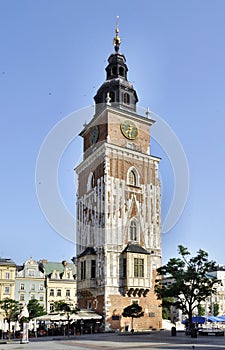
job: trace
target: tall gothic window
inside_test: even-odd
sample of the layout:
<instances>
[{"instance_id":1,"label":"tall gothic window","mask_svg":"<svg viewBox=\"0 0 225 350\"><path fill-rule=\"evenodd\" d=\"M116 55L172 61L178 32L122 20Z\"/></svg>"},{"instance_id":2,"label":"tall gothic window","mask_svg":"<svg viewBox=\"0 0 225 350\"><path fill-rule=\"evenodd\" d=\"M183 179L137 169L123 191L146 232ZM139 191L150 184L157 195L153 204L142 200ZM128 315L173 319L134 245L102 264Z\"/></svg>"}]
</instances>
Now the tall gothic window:
<instances>
[{"instance_id":1,"label":"tall gothic window","mask_svg":"<svg viewBox=\"0 0 225 350\"><path fill-rule=\"evenodd\" d=\"M96 261L95 260L91 260L91 278L96 278Z\"/></svg>"},{"instance_id":2,"label":"tall gothic window","mask_svg":"<svg viewBox=\"0 0 225 350\"><path fill-rule=\"evenodd\" d=\"M81 261L81 280L85 280L86 278L86 261Z\"/></svg>"},{"instance_id":3,"label":"tall gothic window","mask_svg":"<svg viewBox=\"0 0 225 350\"><path fill-rule=\"evenodd\" d=\"M122 277L125 278L127 277L127 259L125 258L123 258L123 262L122 271L123 274Z\"/></svg>"},{"instance_id":4,"label":"tall gothic window","mask_svg":"<svg viewBox=\"0 0 225 350\"><path fill-rule=\"evenodd\" d=\"M87 184L87 191L90 191L93 187L94 189L94 176L92 172L91 172L88 177Z\"/></svg>"},{"instance_id":5,"label":"tall gothic window","mask_svg":"<svg viewBox=\"0 0 225 350\"><path fill-rule=\"evenodd\" d=\"M128 184L135 186L138 186L139 182L138 175L138 173L134 167L130 168L132 169L129 169L127 178Z\"/></svg>"},{"instance_id":6,"label":"tall gothic window","mask_svg":"<svg viewBox=\"0 0 225 350\"><path fill-rule=\"evenodd\" d=\"M137 223L136 219L132 219L130 223L130 240L133 241L137 241L138 239L138 230Z\"/></svg>"}]
</instances>

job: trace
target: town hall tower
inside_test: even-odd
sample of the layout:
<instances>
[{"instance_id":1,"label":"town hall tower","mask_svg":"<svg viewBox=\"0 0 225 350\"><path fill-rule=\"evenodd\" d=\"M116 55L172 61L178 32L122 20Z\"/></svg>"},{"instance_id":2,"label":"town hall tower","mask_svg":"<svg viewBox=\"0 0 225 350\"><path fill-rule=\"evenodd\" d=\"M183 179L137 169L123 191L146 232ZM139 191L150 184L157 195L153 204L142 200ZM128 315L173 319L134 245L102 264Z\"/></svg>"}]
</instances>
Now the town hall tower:
<instances>
[{"instance_id":1,"label":"town hall tower","mask_svg":"<svg viewBox=\"0 0 225 350\"><path fill-rule=\"evenodd\" d=\"M144 116L137 114L136 107L138 97L132 83L128 81L127 74L128 70L125 57L120 51L120 42L119 31L117 26L114 41L114 52L109 56L106 71L106 79L98 90L94 98L95 102L95 114L88 124L86 124L80 134L83 139L83 160L75 169L78 176L77 205L77 226L76 231L77 253L77 288L78 306L83 309L91 309L103 315L103 326L105 330L112 329L131 329L130 319L122 317L123 308L133 303L138 303L142 308L144 316L134 321L134 330L143 330L161 327L161 308L154 292L154 281L156 274L156 269L161 266L161 200L158 167L160 159L152 155L150 151L150 130L154 121L150 118L148 113Z\"/></svg>"}]
</instances>

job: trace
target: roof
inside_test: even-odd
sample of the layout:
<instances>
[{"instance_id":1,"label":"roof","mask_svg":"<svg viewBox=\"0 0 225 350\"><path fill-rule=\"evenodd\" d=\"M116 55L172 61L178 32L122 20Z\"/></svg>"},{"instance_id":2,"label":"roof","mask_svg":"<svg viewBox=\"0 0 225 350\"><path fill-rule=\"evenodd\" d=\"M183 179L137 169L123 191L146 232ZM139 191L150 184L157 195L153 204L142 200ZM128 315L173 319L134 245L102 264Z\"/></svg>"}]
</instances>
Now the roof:
<instances>
[{"instance_id":1,"label":"roof","mask_svg":"<svg viewBox=\"0 0 225 350\"><path fill-rule=\"evenodd\" d=\"M124 250L123 249L123 253L126 252L136 253L143 254L150 254L146 249L142 247L138 244L128 244Z\"/></svg>"},{"instance_id":2,"label":"roof","mask_svg":"<svg viewBox=\"0 0 225 350\"><path fill-rule=\"evenodd\" d=\"M51 273L54 271L58 271L60 274L64 272L66 268L72 270L73 274L75 274L75 265L73 263L69 263L63 264L63 262L55 262L41 261L40 265L43 266L46 275L52 274Z\"/></svg>"},{"instance_id":3,"label":"roof","mask_svg":"<svg viewBox=\"0 0 225 350\"><path fill-rule=\"evenodd\" d=\"M0 265L17 266L16 265L15 263L12 259L8 258L0 258Z\"/></svg>"},{"instance_id":4,"label":"roof","mask_svg":"<svg viewBox=\"0 0 225 350\"><path fill-rule=\"evenodd\" d=\"M78 257L78 258L86 255L96 255L96 252L94 248L92 247L87 247Z\"/></svg>"}]
</instances>

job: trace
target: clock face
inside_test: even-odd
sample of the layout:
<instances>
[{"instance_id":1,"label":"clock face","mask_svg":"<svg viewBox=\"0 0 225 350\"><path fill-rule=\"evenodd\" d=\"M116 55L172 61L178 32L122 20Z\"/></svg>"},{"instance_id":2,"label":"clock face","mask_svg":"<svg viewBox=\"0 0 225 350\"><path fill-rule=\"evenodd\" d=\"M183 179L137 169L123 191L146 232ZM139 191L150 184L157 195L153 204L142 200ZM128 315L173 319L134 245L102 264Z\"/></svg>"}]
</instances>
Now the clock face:
<instances>
[{"instance_id":1,"label":"clock face","mask_svg":"<svg viewBox=\"0 0 225 350\"><path fill-rule=\"evenodd\" d=\"M96 125L92 127L90 133L89 139L92 144L95 144L97 142L99 135L99 127Z\"/></svg>"},{"instance_id":2,"label":"clock face","mask_svg":"<svg viewBox=\"0 0 225 350\"><path fill-rule=\"evenodd\" d=\"M138 129L134 122L127 120L125 120L121 125L121 130L124 136L129 139L133 140L137 137L138 133Z\"/></svg>"}]
</instances>

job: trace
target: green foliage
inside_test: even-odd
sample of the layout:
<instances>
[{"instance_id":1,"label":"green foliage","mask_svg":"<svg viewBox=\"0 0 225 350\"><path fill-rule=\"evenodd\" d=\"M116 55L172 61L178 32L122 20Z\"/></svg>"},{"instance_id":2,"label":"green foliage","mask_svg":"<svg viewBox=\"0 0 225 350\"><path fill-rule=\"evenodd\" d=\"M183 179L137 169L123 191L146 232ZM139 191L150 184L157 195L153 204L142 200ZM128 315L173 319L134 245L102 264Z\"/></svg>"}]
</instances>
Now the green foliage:
<instances>
[{"instance_id":1,"label":"green foliage","mask_svg":"<svg viewBox=\"0 0 225 350\"><path fill-rule=\"evenodd\" d=\"M200 303L197 307L198 311L198 315L200 316L204 316L205 314L205 309Z\"/></svg>"},{"instance_id":2,"label":"green foliage","mask_svg":"<svg viewBox=\"0 0 225 350\"><path fill-rule=\"evenodd\" d=\"M144 316L144 312L142 311L142 307L135 303L134 303L130 305L126 307L125 307L122 313L122 316L125 317L131 317L132 319L132 323L131 327L133 332L133 319L135 318L139 318L143 316Z\"/></svg>"},{"instance_id":3,"label":"green foliage","mask_svg":"<svg viewBox=\"0 0 225 350\"><path fill-rule=\"evenodd\" d=\"M41 316L45 314L47 314L46 313L43 306L40 304L38 300L34 299L30 300L27 306L27 307L29 314L29 319L33 319L33 318Z\"/></svg>"},{"instance_id":4,"label":"green foliage","mask_svg":"<svg viewBox=\"0 0 225 350\"><path fill-rule=\"evenodd\" d=\"M164 307L162 307L162 318L166 320L168 319L169 315L168 309Z\"/></svg>"},{"instance_id":5,"label":"green foliage","mask_svg":"<svg viewBox=\"0 0 225 350\"><path fill-rule=\"evenodd\" d=\"M219 304L217 303L215 303L211 306L210 304L209 309L210 313L214 316L217 316L219 313Z\"/></svg>"},{"instance_id":6,"label":"green foliage","mask_svg":"<svg viewBox=\"0 0 225 350\"><path fill-rule=\"evenodd\" d=\"M69 304L63 301L59 301L54 303L54 309L55 311L63 313L72 314L72 313L77 314L79 310L77 307L74 308Z\"/></svg>"},{"instance_id":7,"label":"green foliage","mask_svg":"<svg viewBox=\"0 0 225 350\"><path fill-rule=\"evenodd\" d=\"M18 319L17 318L19 314L19 302L15 300L9 298L3 299L5 300L0 301L0 308L4 311L4 315L8 322L14 321Z\"/></svg>"},{"instance_id":8,"label":"green foliage","mask_svg":"<svg viewBox=\"0 0 225 350\"><path fill-rule=\"evenodd\" d=\"M219 314L219 305L220 304L216 303L214 305L214 311L213 315L216 316Z\"/></svg>"},{"instance_id":9,"label":"green foliage","mask_svg":"<svg viewBox=\"0 0 225 350\"><path fill-rule=\"evenodd\" d=\"M122 315L123 317L127 317L138 318L143 316L144 314L143 310L142 312L142 307L135 303L132 304L124 308Z\"/></svg>"},{"instance_id":10,"label":"green foliage","mask_svg":"<svg viewBox=\"0 0 225 350\"><path fill-rule=\"evenodd\" d=\"M171 306L173 304L174 300L174 298L170 297L168 298L163 298L162 303L162 318L164 319L168 319Z\"/></svg>"},{"instance_id":11,"label":"green foliage","mask_svg":"<svg viewBox=\"0 0 225 350\"><path fill-rule=\"evenodd\" d=\"M190 325L192 322L192 315L195 308L208 297L212 295L216 290L214 286L215 284L221 282L214 278L210 277L209 272L216 270L216 262L208 260L208 253L200 249L195 257L190 257L190 253L186 248L179 244L178 248L178 252L181 257L179 258L171 258L166 265L160 267L157 271L160 278L156 280L155 291L159 299L169 298L171 297L175 299L170 304L175 306L177 309L181 309L183 313L188 315ZM162 277L170 277L173 282L169 285L165 286L162 285Z\"/></svg>"},{"instance_id":12,"label":"green foliage","mask_svg":"<svg viewBox=\"0 0 225 350\"><path fill-rule=\"evenodd\" d=\"M4 318L8 320L7 321L9 324L9 330L10 328L10 323L17 320L19 313L19 302L15 300L8 298L5 299L0 301L0 310L1 308L4 312ZM8 336L10 340L10 330Z\"/></svg>"},{"instance_id":13,"label":"green foliage","mask_svg":"<svg viewBox=\"0 0 225 350\"><path fill-rule=\"evenodd\" d=\"M75 307L75 308L71 306L71 305L66 302L62 301L59 301L54 303L54 310L63 314L66 314L67 316L67 321L68 335L69 337L69 331L70 319L70 315L73 314L77 314L79 310L79 308Z\"/></svg>"}]
</instances>

